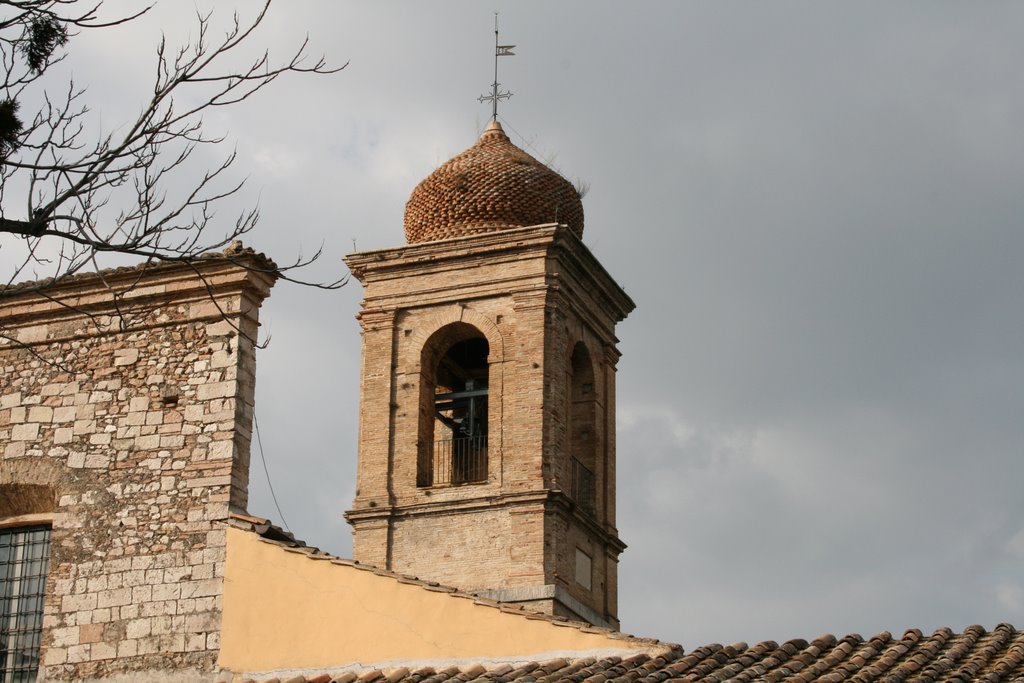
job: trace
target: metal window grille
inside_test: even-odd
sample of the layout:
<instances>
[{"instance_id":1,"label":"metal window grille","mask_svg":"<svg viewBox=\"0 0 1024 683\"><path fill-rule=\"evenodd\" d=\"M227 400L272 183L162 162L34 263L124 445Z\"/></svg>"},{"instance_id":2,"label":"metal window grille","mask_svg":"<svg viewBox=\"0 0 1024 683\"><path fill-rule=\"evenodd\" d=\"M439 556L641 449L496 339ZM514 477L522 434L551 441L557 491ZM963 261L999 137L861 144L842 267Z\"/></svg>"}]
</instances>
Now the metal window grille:
<instances>
[{"instance_id":1,"label":"metal window grille","mask_svg":"<svg viewBox=\"0 0 1024 683\"><path fill-rule=\"evenodd\" d=\"M435 442L433 457L433 485L478 483L487 481L487 435L460 437Z\"/></svg>"},{"instance_id":2,"label":"metal window grille","mask_svg":"<svg viewBox=\"0 0 1024 683\"><path fill-rule=\"evenodd\" d=\"M572 458L571 465L571 483L570 494L582 510L593 516L596 512L595 502L596 496L596 482L594 473L576 458Z\"/></svg>"},{"instance_id":3,"label":"metal window grille","mask_svg":"<svg viewBox=\"0 0 1024 683\"><path fill-rule=\"evenodd\" d=\"M38 671L44 596L50 548L50 528L43 526L0 529L0 683L35 683Z\"/></svg>"}]
</instances>

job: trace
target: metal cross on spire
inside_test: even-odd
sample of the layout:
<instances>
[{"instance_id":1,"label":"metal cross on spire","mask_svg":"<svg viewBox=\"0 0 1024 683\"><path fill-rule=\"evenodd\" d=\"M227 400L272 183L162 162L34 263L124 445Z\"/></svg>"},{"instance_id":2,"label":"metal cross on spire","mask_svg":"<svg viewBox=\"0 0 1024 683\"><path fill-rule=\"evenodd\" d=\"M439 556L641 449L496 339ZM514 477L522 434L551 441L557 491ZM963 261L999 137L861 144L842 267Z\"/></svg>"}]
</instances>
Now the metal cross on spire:
<instances>
[{"instance_id":1,"label":"metal cross on spire","mask_svg":"<svg viewBox=\"0 0 1024 683\"><path fill-rule=\"evenodd\" d=\"M498 79L498 57L505 56L514 56L513 49L516 45L499 45L498 20L498 16L495 12L495 49L494 80L491 87L491 93L488 95L481 95L477 100L482 103L488 101L492 102L492 120L496 121L497 117L497 108L499 100L504 100L510 98L513 94L509 91L501 91Z\"/></svg>"}]
</instances>

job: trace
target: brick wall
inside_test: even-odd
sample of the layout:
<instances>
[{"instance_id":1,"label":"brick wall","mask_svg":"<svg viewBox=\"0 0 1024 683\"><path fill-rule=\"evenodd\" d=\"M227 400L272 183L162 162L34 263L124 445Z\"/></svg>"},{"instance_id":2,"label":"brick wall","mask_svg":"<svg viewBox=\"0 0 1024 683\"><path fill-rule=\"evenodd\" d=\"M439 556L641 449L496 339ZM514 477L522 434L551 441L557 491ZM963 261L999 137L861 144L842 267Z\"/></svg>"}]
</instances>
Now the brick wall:
<instances>
[{"instance_id":1,"label":"brick wall","mask_svg":"<svg viewBox=\"0 0 1024 683\"><path fill-rule=\"evenodd\" d=\"M550 613L566 613L550 599L533 600L530 595L567 595L593 612L570 615L616 625L614 562L622 548L614 521L614 418L615 326L634 306L578 239L565 227L548 224L348 256L347 263L366 288L360 320L363 335L359 459L356 499L347 517L354 529L354 552L356 560L470 590L511 591L497 599L516 599ZM417 474L433 447L433 387L428 360L439 358L452 340L469 330L488 341L488 474L486 482L453 486L419 486ZM572 439L570 435L572 354L582 344L593 374L589 407L591 458L596 480L597 513L583 512L570 496ZM593 582L588 590L574 580L577 547L593 558Z\"/></svg>"},{"instance_id":2,"label":"brick wall","mask_svg":"<svg viewBox=\"0 0 1024 683\"><path fill-rule=\"evenodd\" d=\"M52 547L45 609L42 654L46 680L85 680L144 671L214 671L218 651L227 515L245 508L255 367L253 350L258 308L273 282L273 276L213 259L200 265L201 277L188 267L166 266L117 270L98 277L79 277L37 296L31 286L0 301L3 334L16 340L0 343L0 491L15 501L19 490L47 490L52 498ZM242 256L252 265L268 267L258 256Z\"/></svg>"}]
</instances>

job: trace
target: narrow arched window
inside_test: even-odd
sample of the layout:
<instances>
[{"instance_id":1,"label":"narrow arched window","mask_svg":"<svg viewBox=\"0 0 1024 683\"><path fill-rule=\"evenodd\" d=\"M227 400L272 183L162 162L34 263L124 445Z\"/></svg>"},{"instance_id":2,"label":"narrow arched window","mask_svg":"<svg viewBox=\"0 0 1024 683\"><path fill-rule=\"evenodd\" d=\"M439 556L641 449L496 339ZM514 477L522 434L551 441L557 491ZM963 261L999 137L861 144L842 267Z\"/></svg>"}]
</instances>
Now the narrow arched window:
<instances>
[{"instance_id":1,"label":"narrow arched window","mask_svg":"<svg viewBox=\"0 0 1024 683\"><path fill-rule=\"evenodd\" d=\"M418 486L452 485L485 482L488 475L488 343L476 328L463 323L454 323L434 334L424 350L423 404L421 412L420 455L417 479Z\"/></svg>"},{"instance_id":2,"label":"narrow arched window","mask_svg":"<svg viewBox=\"0 0 1024 683\"><path fill-rule=\"evenodd\" d=\"M570 494L582 509L592 515L596 514L597 500L597 439L596 430L597 398L594 382L594 371L589 352L581 341L575 345L571 358L569 425L569 445L571 476Z\"/></svg>"}]
</instances>

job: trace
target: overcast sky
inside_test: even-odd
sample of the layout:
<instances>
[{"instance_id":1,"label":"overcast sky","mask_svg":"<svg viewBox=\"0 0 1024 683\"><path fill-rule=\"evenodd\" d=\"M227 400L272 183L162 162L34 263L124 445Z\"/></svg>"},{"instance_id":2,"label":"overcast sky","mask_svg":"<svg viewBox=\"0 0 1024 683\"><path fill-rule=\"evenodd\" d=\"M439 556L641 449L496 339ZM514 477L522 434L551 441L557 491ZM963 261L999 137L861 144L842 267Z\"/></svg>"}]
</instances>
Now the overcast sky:
<instances>
[{"instance_id":1,"label":"overcast sky","mask_svg":"<svg viewBox=\"0 0 1024 683\"><path fill-rule=\"evenodd\" d=\"M502 41L518 47L501 65L501 83L515 94L499 111L512 140L571 179L589 183L584 241L635 301L638 309L618 328L623 356L618 371L618 526L628 547L620 561L619 607L623 630L685 645L904 630L1024 621L1024 164L1024 4L1007 2L687 3L533 2L362 3L289 0L278 2L256 40L282 57L309 33L311 51L347 68L338 75L284 80L246 105L213 113L206 124L227 132L248 182L245 200L261 204L263 220L247 242L283 262L324 245L324 257L308 275L325 281L345 274L343 253L403 244L403 205L419 179L474 142L490 114L476 99L492 81L493 12L501 11ZM353 500L360 337L355 319L362 291L355 281L337 293L278 285L261 314L271 345L258 355L257 414L266 460L284 519L295 535L336 554L351 555L350 532L341 515ZM161 27L173 41L187 35L192 3L166 2L147 20L73 39L69 64L109 129L143 100ZM250 512L281 521L254 450Z\"/></svg>"}]
</instances>

